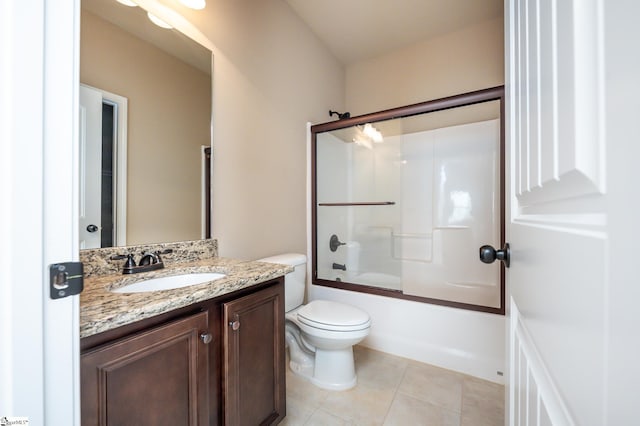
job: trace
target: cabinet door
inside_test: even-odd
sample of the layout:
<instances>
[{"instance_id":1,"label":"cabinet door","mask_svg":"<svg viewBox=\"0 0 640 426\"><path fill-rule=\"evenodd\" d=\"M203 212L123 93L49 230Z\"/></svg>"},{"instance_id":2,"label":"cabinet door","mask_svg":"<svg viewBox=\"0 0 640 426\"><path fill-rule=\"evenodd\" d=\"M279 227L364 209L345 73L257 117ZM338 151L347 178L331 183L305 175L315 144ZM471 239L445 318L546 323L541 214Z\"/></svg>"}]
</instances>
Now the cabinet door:
<instances>
[{"instance_id":1,"label":"cabinet door","mask_svg":"<svg viewBox=\"0 0 640 426\"><path fill-rule=\"evenodd\" d=\"M83 425L195 425L208 423L207 387L208 381L208 359L209 349L207 345L208 312L202 312L168 323L89 351L81 355L81 416Z\"/></svg>"},{"instance_id":2,"label":"cabinet door","mask_svg":"<svg viewBox=\"0 0 640 426\"><path fill-rule=\"evenodd\" d=\"M284 325L283 283L279 284L224 304L223 311L224 365L223 370L224 425L246 425L250 426L279 423L285 415Z\"/></svg>"}]
</instances>

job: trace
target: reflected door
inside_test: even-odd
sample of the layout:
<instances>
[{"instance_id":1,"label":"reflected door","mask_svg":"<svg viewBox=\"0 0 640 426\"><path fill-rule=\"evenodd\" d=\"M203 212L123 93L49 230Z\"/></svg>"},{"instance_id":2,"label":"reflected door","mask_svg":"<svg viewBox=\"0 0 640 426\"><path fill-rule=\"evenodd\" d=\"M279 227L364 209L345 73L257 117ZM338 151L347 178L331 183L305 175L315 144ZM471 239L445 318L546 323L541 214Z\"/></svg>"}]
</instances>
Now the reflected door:
<instances>
[{"instance_id":1,"label":"reflected door","mask_svg":"<svg viewBox=\"0 0 640 426\"><path fill-rule=\"evenodd\" d=\"M100 230L101 220L101 181L102 99L102 93L82 85L80 91L79 132L80 165L79 218L79 236L81 249L96 248L101 248L101 234Z\"/></svg>"}]
</instances>

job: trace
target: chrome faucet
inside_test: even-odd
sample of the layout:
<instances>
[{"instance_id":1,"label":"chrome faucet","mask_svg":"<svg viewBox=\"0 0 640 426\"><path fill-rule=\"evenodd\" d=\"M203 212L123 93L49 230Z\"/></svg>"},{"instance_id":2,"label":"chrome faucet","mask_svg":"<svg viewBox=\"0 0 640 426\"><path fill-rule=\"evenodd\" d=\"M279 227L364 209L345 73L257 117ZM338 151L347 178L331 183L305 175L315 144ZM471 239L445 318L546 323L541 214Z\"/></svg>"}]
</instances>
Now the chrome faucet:
<instances>
[{"instance_id":1,"label":"chrome faucet","mask_svg":"<svg viewBox=\"0 0 640 426\"><path fill-rule=\"evenodd\" d=\"M164 268L164 263L161 257L162 254L168 254L174 251L171 249L164 249L166 250L153 252L149 251L144 251L138 265L136 265L133 253L125 254L117 254L110 257L111 260L121 260L126 259L122 272L124 274L131 274L156 270Z\"/></svg>"}]
</instances>

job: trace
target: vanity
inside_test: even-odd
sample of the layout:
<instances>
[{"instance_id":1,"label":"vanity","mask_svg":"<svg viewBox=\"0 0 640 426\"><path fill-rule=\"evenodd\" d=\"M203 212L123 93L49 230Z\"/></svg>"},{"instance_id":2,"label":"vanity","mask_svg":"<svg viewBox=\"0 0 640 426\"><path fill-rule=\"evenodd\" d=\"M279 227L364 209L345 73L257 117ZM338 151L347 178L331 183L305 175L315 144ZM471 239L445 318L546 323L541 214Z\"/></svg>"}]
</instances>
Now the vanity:
<instances>
[{"instance_id":1,"label":"vanity","mask_svg":"<svg viewBox=\"0 0 640 426\"><path fill-rule=\"evenodd\" d=\"M85 289L80 298L81 402L82 425L132 424L245 425L276 424L285 417L284 303L284 275L292 270L288 266L219 258L215 239L190 242L84 250L81 257L85 266ZM112 290L146 279L183 274L212 273L223 275L216 280L174 289L131 293L117 293ZM141 253L154 250L172 252L163 256L165 269L124 276L122 272L122 261L109 260L113 255L121 253Z\"/></svg>"},{"instance_id":2,"label":"vanity","mask_svg":"<svg viewBox=\"0 0 640 426\"><path fill-rule=\"evenodd\" d=\"M167 30L150 23L145 9L99 0L82 0L80 69L81 127L87 129L80 143L82 180L95 186L84 185L80 195L81 214L79 236L85 278L84 290L80 297L81 415L82 425L136 424L225 425L277 424L285 417L284 314L284 275L293 269L287 266L219 258L215 239L170 243L158 242L188 240L210 236L212 76L212 43L186 20L176 18L179 30ZM114 291L153 279L179 275L191 276L206 273L221 274L207 281L187 286L135 293ZM162 257L165 268L152 267L158 256Z\"/></svg>"}]
</instances>

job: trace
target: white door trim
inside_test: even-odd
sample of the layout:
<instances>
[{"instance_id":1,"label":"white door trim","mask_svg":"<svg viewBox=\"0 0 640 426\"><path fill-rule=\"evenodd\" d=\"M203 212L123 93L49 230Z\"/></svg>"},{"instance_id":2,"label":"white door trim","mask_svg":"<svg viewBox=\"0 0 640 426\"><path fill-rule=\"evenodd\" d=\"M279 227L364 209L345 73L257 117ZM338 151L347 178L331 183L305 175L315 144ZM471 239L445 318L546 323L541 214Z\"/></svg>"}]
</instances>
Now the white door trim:
<instances>
[{"instance_id":1,"label":"white door trim","mask_svg":"<svg viewBox=\"0 0 640 426\"><path fill-rule=\"evenodd\" d=\"M3 207L0 211L0 340L3 349L0 358L0 416L28 417L31 424L79 425L79 369L78 296L55 300L49 299L48 278L48 264L78 259L77 192L73 189L77 181L77 121L79 22L80 1L58 2L47 0L35 2L2 1L0 3L0 94L0 176L3 182L0 191Z\"/></svg>"}]
</instances>

